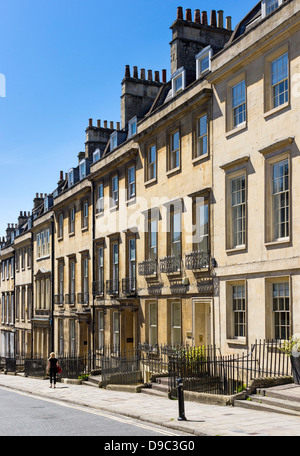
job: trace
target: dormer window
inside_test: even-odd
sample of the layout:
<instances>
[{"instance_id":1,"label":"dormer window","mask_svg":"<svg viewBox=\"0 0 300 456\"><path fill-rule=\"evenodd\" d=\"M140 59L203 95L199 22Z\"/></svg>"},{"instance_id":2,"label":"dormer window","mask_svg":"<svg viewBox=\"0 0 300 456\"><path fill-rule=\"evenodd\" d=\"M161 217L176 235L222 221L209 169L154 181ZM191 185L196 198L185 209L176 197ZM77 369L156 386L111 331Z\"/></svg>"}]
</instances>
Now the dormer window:
<instances>
[{"instance_id":1,"label":"dormer window","mask_svg":"<svg viewBox=\"0 0 300 456\"><path fill-rule=\"evenodd\" d=\"M269 15L283 4L283 0L262 0L262 16L263 18Z\"/></svg>"},{"instance_id":2,"label":"dormer window","mask_svg":"<svg viewBox=\"0 0 300 456\"><path fill-rule=\"evenodd\" d=\"M101 156L100 153L100 149L96 149L93 154L93 163L98 162L96 161L100 160Z\"/></svg>"},{"instance_id":3,"label":"dormer window","mask_svg":"<svg viewBox=\"0 0 300 456\"><path fill-rule=\"evenodd\" d=\"M180 92L185 89L186 83L186 72L184 68L182 67L176 71L172 76L171 78L172 80L172 96L175 96Z\"/></svg>"},{"instance_id":4,"label":"dormer window","mask_svg":"<svg viewBox=\"0 0 300 456\"><path fill-rule=\"evenodd\" d=\"M74 169L71 169L68 173L68 187L70 187L74 185Z\"/></svg>"},{"instance_id":5,"label":"dormer window","mask_svg":"<svg viewBox=\"0 0 300 456\"><path fill-rule=\"evenodd\" d=\"M204 48L201 52L196 55L196 75L197 79L201 77L202 75L211 70L211 66L212 50L211 46L207 46L209 47Z\"/></svg>"},{"instance_id":6,"label":"dormer window","mask_svg":"<svg viewBox=\"0 0 300 456\"><path fill-rule=\"evenodd\" d=\"M116 148L117 146L117 132L114 132L110 137L110 149L112 150Z\"/></svg>"},{"instance_id":7,"label":"dormer window","mask_svg":"<svg viewBox=\"0 0 300 456\"><path fill-rule=\"evenodd\" d=\"M137 132L137 119L135 116L134 118L130 120L128 124L128 128L129 132L128 133L128 137L130 138L136 134Z\"/></svg>"},{"instance_id":8,"label":"dormer window","mask_svg":"<svg viewBox=\"0 0 300 456\"><path fill-rule=\"evenodd\" d=\"M80 180L81 180L86 177L86 164L85 160L82 160L79 164L79 176Z\"/></svg>"}]
</instances>

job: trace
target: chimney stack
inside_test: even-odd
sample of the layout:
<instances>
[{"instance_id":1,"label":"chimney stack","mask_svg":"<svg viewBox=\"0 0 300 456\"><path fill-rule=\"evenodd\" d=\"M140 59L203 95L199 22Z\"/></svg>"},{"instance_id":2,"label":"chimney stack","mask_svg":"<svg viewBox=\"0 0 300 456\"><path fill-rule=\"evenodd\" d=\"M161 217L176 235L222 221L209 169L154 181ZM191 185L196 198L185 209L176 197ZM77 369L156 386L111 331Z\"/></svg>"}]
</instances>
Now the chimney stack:
<instances>
[{"instance_id":1,"label":"chimney stack","mask_svg":"<svg viewBox=\"0 0 300 456\"><path fill-rule=\"evenodd\" d=\"M125 67L125 78L130 77L130 67L131 66L127 65Z\"/></svg>"},{"instance_id":2,"label":"chimney stack","mask_svg":"<svg viewBox=\"0 0 300 456\"><path fill-rule=\"evenodd\" d=\"M232 30L232 20L231 16L227 16L229 17L226 17L226 29L230 31Z\"/></svg>"},{"instance_id":3,"label":"chimney stack","mask_svg":"<svg viewBox=\"0 0 300 456\"><path fill-rule=\"evenodd\" d=\"M177 10L177 20L183 20L183 11L182 7L178 7Z\"/></svg>"},{"instance_id":4,"label":"chimney stack","mask_svg":"<svg viewBox=\"0 0 300 456\"><path fill-rule=\"evenodd\" d=\"M189 21L191 22L192 20L191 9L186 9L185 20Z\"/></svg>"},{"instance_id":5,"label":"chimney stack","mask_svg":"<svg viewBox=\"0 0 300 456\"><path fill-rule=\"evenodd\" d=\"M194 13L194 22L198 24L200 24L201 20L200 19L200 10L198 9L196 9Z\"/></svg>"},{"instance_id":6,"label":"chimney stack","mask_svg":"<svg viewBox=\"0 0 300 456\"><path fill-rule=\"evenodd\" d=\"M214 27L218 26L217 25L216 15L216 11L214 10L212 10L211 13L210 25Z\"/></svg>"},{"instance_id":7,"label":"chimney stack","mask_svg":"<svg viewBox=\"0 0 300 456\"><path fill-rule=\"evenodd\" d=\"M223 13L224 13L223 10L220 10L217 12L218 16L218 28L224 28L224 24Z\"/></svg>"}]
</instances>

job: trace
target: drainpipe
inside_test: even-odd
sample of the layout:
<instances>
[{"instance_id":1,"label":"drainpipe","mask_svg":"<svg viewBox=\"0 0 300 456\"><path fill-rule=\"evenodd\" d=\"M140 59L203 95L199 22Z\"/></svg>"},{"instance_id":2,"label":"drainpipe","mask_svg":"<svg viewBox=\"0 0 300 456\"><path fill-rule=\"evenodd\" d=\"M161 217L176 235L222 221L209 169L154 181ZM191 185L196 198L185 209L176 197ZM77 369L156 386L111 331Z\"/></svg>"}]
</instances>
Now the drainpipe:
<instances>
[{"instance_id":1,"label":"drainpipe","mask_svg":"<svg viewBox=\"0 0 300 456\"><path fill-rule=\"evenodd\" d=\"M52 215L51 220L51 240L52 238L51 245L51 296L51 347L52 345L51 351L54 351L54 269L54 219L54 215Z\"/></svg>"},{"instance_id":2,"label":"drainpipe","mask_svg":"<svg viewBox=\"0 0 300 456\"><path fill-rule=\"evenodd\" d=\"M94 243L95 235L95 206L94 202L95 192L95 185L94 180L91 181L92 187L92 257L91 261L92 271L92 310L93 314L92 319L92 366L93 370L95 368L94 364L95 356L95 308L94 304L93 285L95 281L95 269L94 265L95 251L95 241Z\"/></svg>"}]
</instances>

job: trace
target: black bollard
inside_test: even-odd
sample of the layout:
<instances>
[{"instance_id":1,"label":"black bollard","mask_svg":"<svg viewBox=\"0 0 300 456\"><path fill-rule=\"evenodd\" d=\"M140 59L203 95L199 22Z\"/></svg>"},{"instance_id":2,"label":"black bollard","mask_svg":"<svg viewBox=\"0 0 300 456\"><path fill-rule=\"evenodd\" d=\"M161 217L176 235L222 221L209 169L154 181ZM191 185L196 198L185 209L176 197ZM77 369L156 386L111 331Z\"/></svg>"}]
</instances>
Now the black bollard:
<instances>
[{"instance_id":1,"label":"black bollard","mask_svg":"<svg viewBox=\"0 0 300 456\"><path fill-rule=\"evenodd\" d=\"M178 420L180 421L184 421L186 420L184 408L184 401L183 388L183 384L181 379L180 378L177 380L178 384L177 386L178 390L178 397L179 415Z\"/></svg>"}]
</instances>

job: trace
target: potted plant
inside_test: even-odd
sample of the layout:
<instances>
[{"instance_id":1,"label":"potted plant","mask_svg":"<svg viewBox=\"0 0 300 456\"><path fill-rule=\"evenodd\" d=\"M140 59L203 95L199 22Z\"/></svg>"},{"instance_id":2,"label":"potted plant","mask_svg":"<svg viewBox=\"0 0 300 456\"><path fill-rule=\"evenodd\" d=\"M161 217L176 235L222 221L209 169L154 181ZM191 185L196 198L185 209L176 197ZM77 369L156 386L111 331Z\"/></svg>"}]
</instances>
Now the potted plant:
<instances>
[{"instance_id":1,"label":"potted plant","mask_svg":"<svg viewBox=\"0 0 300 456\"><path fill-rule=\"evenodd\" d=\"M294 336L291 336L288 340L284 341L281 350L283 352L288 356L290 357L291 363L292 373L295 385L296 384L300 384L300 339Z\"/></svg>"}]
</instances>

